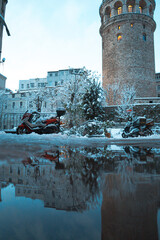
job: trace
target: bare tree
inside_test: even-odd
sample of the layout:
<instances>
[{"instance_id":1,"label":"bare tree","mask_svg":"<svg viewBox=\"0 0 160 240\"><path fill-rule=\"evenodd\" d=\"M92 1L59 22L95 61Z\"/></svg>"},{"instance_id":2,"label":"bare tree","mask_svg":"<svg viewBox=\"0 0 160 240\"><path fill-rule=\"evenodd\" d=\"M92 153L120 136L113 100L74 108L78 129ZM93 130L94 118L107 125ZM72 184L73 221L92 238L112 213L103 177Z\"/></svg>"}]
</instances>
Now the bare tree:
<instances>
[{"instance_id":1,"label":"bare tree","mask_svg":"<svg viewBox=\"0 0 160 240\"><path fill-rule=\"evenodd\" d=\"M129 117L133 117L133 106L136 95L136 91L134 85L123 85L123 89L122 87L121 92L120 104L117 109L117 112L119 116L123 119L125 119Z\"/></svg>"},{"instance_id":2,"label":"bare tree","mask_svg":"<svg viewBox=\"0 0 160 240\"><path fill-rule=\"evenodd\" d=\"M108 105L115 105L119 102L120 94L120 81L117 82L112 84L107 84L106 88L105 88L104 92Z\"/></svg>"},{"instance_id":3,"label":"bare tree","mask_svg":"<svg viewBox=\"0 0 160 240\"><path fill-rule=\"evenodd\" d=\"M71 128L73 125L79 125L83 120L84 116L83 115L83 97L85 93L87 88L89 88L90 84L90 83L93 79L97 80L99 79L99 75L97 73L87 70L85 68L81 69L77 72L73 72L74 76L76 77L71 79L61 88L60 88L58 94L57 92L58 97L60 100L62 105L66 110L67 114L66 115L66 119Z\"/></svg>"},{"instance_id":4,"label":"bare tree","mask_svg":"<svg viewBox=\"0 0 160 240\"><path fill-rule=\"evenodd\" d=\"M53 88L46 88L45 86L45 88L30 92L30 97L29 101L32 103L32 107L29 108L36 108L36 111L41 112L42 108L42 104L46 103L49 106L47 107L48 111L54 110L53 109L53 105L55 108L56 103L55 98L55 89Z\"/></svg>"}]
</instances>

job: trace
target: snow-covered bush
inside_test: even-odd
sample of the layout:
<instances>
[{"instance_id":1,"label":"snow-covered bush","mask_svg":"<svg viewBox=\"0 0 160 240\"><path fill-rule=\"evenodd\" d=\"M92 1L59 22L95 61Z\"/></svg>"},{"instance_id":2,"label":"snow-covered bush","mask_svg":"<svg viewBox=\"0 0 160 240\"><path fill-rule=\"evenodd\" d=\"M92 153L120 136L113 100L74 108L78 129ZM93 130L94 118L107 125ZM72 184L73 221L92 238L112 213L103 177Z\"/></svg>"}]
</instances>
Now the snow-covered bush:
<instances>
[{"instance_id":1,"label":"snow-covered bush","mask_svg":"<svg viewBox=\"0 0 160 240\"><path fill-rule=\"evenodd\" d=\"M95 76L93 79L89 80L90 84L89 85L85 90L85 92L83 96L83 100L82 105L83 103L83 114L85 119L88 120L92 120L96 118L99 120L103 120L104 119L104 115L105 113L104 109L102 105L103 101L103 91L101 87L99 82L97 80Z\"/></svg>"},{"instance_id":2,"label":"snow-covered bush","mask_svg":"<svg viewBox=\"0 0 160 240\"><path fill-rule=\"evenodd\" d=\"M107 129L113 126L114 125L110 122L109 121L105 122L100 121L96 120L92 121L91 120L87 121L80 126L78 127L75 126L68 130L63 132L69 135L86 136L92 136L97 135L106 136L108 132Z\"/></svg>"}]
</instances>

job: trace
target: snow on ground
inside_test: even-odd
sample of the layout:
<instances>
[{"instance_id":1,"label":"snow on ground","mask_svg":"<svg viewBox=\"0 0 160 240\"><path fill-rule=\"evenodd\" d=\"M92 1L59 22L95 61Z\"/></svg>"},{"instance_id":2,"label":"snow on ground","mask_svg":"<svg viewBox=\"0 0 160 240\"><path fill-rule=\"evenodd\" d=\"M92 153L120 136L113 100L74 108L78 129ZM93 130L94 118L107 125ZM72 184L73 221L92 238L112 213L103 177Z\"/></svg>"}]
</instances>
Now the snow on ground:
<instances>
[{"instance_id":1,"label":"snow on ground","mask_svg":"<svg viewBox=\"0 0 160 240\"><path fill-rule=\"evenodd\" d=\"M76 147L83 146L94 146L117 145L133 145L146 144L152 144L152 145L156 144L160 145L160 136L159 134L155 134L151 136L145 137L130 138L124 139L121 136L122 129L110 129L111 134L111 138L101 137L102 136L88 137L79 137L74 135L70 136L59 134L49 134L39 135L34 133L27 135L20 135L2 132L0 132L0 147L1 151L0 155L5 150L7 155L12 150L14 153L14 148L19 149L19 152L30 151L40 151L46 149L52 148L54 146L72 146Z\"/></svg>"}]
</instances>

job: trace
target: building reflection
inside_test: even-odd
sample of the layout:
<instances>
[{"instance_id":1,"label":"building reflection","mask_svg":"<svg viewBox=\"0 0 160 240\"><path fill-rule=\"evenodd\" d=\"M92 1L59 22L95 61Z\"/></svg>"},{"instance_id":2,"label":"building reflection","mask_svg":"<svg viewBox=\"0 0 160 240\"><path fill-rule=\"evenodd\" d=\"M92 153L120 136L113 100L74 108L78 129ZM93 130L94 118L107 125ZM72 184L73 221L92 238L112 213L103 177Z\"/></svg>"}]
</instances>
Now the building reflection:
<instances>
[{"instance_id":1,"label":"building reflection","mask_svg":"<svg viewBox=\"0 0 160 240\"><path fill-rule=\"evenodd\" d=\"M10 161L8 164L0 165L0 190L11 184L15 185L15 197L24 197L32 199L38 199L44 202L44 207L61 210L82 212L98 204L97 200L100 196L102 191L101 217L102 219L102 240L107 239L131 239L146 239L157 239L157 214L159 206L160 196L160 179L159 175L160 167L160 151L156 149L133 147L128 147L116 149L111 149L107 147L101 148L88 148L74 149L62 147L55 147L49 151L45 151L26 158L19 161ZM0 191L0 201L3 201L3 196Z\"/></svg>"},{"instance_id":2,"label":"building reflection","mask_svg":"<svg viewBox=\"0 0 160 240\"><path fill-rule=\"evenodd\" d=\"M145 177L145 176L137 178L133 184L133 191L124 190L127 186L126 182L124 187L123 179L118 175L114 175L107 175L106 178L107 185L110 189L110 193L108 190L103 192L103 200L101 209L102 225L102 240L106 239L110 239L114 240L118 239L143 240L158 239L157 219L157 215L159 206L160 194L160 178L156 180L150 177ZM130 190L131 190L131 186L129 186ZM117 185L119 187L117 190Z\"/></svg>"}]
</instances>

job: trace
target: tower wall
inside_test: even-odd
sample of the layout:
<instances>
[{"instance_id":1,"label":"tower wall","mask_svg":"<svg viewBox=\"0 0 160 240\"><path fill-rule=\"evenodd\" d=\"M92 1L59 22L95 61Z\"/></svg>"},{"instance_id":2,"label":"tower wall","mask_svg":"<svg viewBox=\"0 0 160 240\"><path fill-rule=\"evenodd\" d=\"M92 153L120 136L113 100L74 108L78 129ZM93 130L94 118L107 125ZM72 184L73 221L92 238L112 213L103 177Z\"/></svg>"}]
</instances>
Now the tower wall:
<instances>
[{"instance_id":1,"label":"tower wall","mask_svg":"<svg viewBox=\"0 0 160 240\"><path fill-rule=\"evenodd\" d=\"M135 87L137 97L152 97L156 96L155 73L154 46L154 33L156 26L155 22L153 19L153 15L155 7L155 1L147 0L136 1L132 0L125 1L105 0L100 7L101 24L100 33L102 37L102 61L103 83L103 87L106 88L110 84L114 84L120 82L120 86L124 85L131 85ZM132 12L128 12L131 11L128 7L132 7Z\"/></svg>"}]
</instances>

